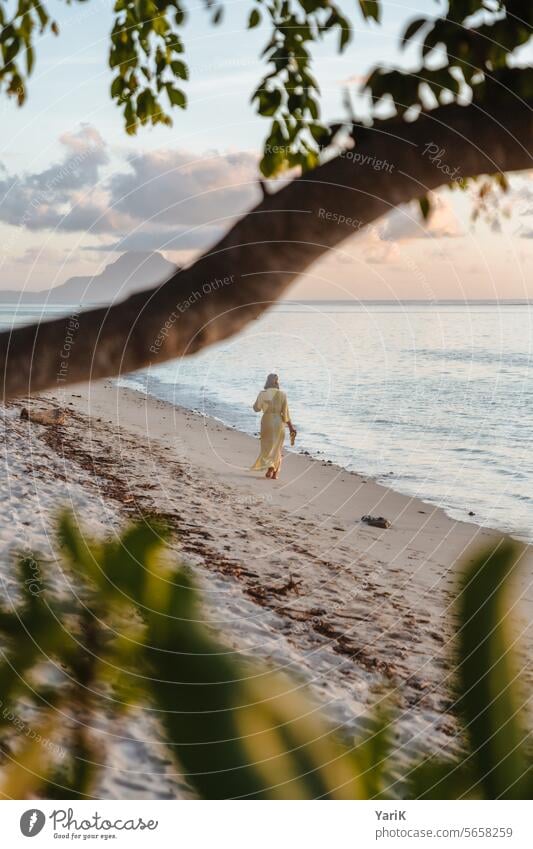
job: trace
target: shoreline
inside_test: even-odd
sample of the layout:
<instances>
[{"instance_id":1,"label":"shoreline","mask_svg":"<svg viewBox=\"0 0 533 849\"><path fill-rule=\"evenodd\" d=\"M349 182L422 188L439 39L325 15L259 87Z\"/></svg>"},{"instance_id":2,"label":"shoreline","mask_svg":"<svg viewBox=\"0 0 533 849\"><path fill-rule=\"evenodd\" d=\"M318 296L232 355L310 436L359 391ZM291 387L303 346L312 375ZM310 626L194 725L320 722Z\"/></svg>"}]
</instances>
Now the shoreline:
<instances>
[{"instance_id":1,"label":"shoreline","mask_svg":"<svg viewBox=\"0 0 533 849\"><path fill-rule=\"evenodd\" d=\"M478 518L478 506L474 503L468 506L440 503L429 495L410 493L408 484L402 485L406 478L401 473L387 472L378 473L372 472L366 473L358 469L351 469L338 463L333 459L328 459L328 453L311 449L290 448L287 436L284 447L284 457L295 454L329 466L341 473L353 475L367 482L371 482L408 499L417 499L429 510L441 510L450 520L492 533L509 536L522 544L529 546L533 545L533 539L528 537L526 527L498 527L488 522L481 522ZM175 409L182 414L191 413L223 427L231 431L239 433L244 437L257 441L258 433L254 434L216 416L212 412L206 413L195 407L176 404L148 391L140 385L128 385L119 381L118 388L128 392L132 392L151 399L155 402L163 404L171 410ZM393 482L398 485L392 486L388 478L394 478Z\"/></svg>"},{"instance_id":2,"label":"shoreline","mask_svg":"<svg viewBox=\"0 0 533 849\"><path fill-rule=\"evenodd\" d=\"M389 486L384 479L387 475L375 476L342 466L330 459L318 457L310 451L290 448L286 438L284 448L284 467L290 457L301 457L311 464L315 463L323 467L327 467L338 475L349 475L355 478L362 484L371 484L383 491L385 495L397 496L410 502L415 502L425 508L424 512L431 513L440 512L455 525L467 526L474 532L490 535L511 535L508 531L482 525L475 521L456 517L447 512L447 508L427 500L422 496L412 495ZM122 394L131 399L134 404L136 395L145 400L147 409L154 406L165 408L170 416L175 412L177 421L185 417L194 416L209 431L222 428L226 433L235 434L250 444L250 465L242 467L241 471L250 473L250 480L258 480L265 476L261 473L255 473L250 470L250 466L257 453L259 442L258 437L240 429L215 416L203 412L198 409L175 404L139 389L118 384L116 387L118 395ZM93 408L91 413L86 405L91 401L90 394L81 391L81 395L76 393L81 400L74 400L72 406L80 413L95 416L95 410L103 414L110 413L105 401L102 406L102 396L99 388L92 394ZM139 422L125 421L117 418L113 424L141 433ZM106 381L106 395L114 390L111 382ZM283 470L278 484L284 485ZM459 512L462 508L449 508Z\"/></svg>"},{"instance_id":3,"label":"shoreline","mask_svg":"<svg viewBox=\"0 0 533 849\"><path fill-rule=\"evenodd\" d=\"M155 514L166 520L176 534L176 553L190 563L199 581L209 618L234 651L262 659L307 685L332 722L349 734L360 728L378 689L391 691L398 705L399 747L406 769L415 752L453 752L460 744L449 684L453 671L453 632L458 563L471 551L503 536L497 532L448 517L443 509L406 495L326 461L294 452L286 453L280 479L272 482L248 470L256 456L259 440L208 417L106 381L34 398L31 405L69 410L61 427L47 427L18 420L21 403L12 405L6 420L21 457L7 449L8 473L20 477L19 465L23 460L31 473L29 484L39 504L44 491L51 509L55 499L71 504L84 526L99 524L99 533L109 533L129 519ZM526 651L533 647L531 557L516 586L528 624L520 627ZM393 526L385 531L361 523L360 517L367 513L388 517ZM175 793L162 778L149 793ZM139 759L157 773L151 747ZM531 687L533 673L524 660L523 682ZM43 510L34 522L46 525L51 513ZM11 510L30 508L16 502ZM119 792L112 783L107 795ZM135 732L143 740L143 728Z\"/></svg>"}]
</instances>

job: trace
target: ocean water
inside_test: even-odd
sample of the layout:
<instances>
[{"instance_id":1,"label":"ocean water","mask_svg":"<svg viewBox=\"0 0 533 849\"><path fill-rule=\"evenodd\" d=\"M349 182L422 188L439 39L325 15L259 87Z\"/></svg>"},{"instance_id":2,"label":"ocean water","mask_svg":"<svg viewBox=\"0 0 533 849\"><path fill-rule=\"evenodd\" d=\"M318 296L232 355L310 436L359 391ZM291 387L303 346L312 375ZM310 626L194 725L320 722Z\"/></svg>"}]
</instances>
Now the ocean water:
<instances>
[{"instance_id":1,"label":"ocean water","mask_svg":"<svg viewBox=\"0 0 533 849\"><path fill-rule=\"evenodd\" d=\"M299 432L295 450L302 450L377 479L399 491L420 497L443 508L452 516L507 531L533 542L533 305L373 304L320 302L280 305L247 327L242 334L187 359L179 360L121 378L124 384L167 401L194 409L252 434L258 431L259 418L251 408L268 372L279 372L282 387L287 391L292 418ZM0 324L27 323L40 310L0 310Z\"/></svg>"}]
</instances>

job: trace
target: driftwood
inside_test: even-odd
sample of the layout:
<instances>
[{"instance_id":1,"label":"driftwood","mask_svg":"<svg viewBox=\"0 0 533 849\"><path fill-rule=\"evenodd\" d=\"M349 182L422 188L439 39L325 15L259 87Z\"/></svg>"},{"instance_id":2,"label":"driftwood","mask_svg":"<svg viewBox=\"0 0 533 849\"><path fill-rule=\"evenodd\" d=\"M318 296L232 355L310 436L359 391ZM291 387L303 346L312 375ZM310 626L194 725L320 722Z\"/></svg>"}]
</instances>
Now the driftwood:
<instances>
[{"instance_id":1,"label":"driftwood","mask_svg":"<svg viewBox=\"0 0 533 849\"><path fill-rule=\"evenodd\" d=\"M71 325L63 318L0 333L0 362L4 400L68 384L109 377L196 352L234 334L272 305L309 266L354 233L354 221L358 230L399 205L422 197L450 180L447 172L426 154L437 142L449 167L460 166L461 177L526 170L533 166L531 146L533 124L531 102L519 98L510 106L508 98L488 97L482 107L474 102L467 106L447 105L422 114L413 122L392 119L354 130L360 162L374 162L373 168L357 163L343 152L272 194L268 194L208 252L155 289L135 294L120 304L81 313ZM374 167L379 161L387 161L387 169Z\"/></svg>"}]
</instances>

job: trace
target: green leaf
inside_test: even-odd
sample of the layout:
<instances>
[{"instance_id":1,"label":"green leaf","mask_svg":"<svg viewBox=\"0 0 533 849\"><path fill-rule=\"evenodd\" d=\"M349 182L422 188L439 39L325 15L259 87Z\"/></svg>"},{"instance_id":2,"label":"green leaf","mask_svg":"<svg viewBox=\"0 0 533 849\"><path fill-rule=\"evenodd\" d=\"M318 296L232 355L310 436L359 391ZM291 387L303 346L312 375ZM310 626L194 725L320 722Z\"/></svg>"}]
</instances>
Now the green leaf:
<instances>
[{"instance_id":1,"label":"green leaf","mask_svg":"<svg viewBox=\"0 0 533 849\"><path fill-rule=\"evenodd\" d=\"M113 80L111 87L111 98L117 98L121 96L126 86L124 79L120 75Z\"/></svg>"},{"instance_id":2,"label":"green leaf","mask_svg":"<svg viewBox=\"0 0 533 849\"><path fill-rule=\"evenodd\" d=\"M35 2L33 5L36 12L38 16L41 26L41 32L44 30L49 20L49 16L44 6L41 2Z\"/></svg>"},{"instance_id":3,"label":"green leaf","mask_svg":"<svg viewBox=\"0 0 533 849\"><path fill-rule=\"evenodd\" d=\"M359 0L359 4L363 15L366 19L372 19L379 23L381 11L380 4L379 0Z\"/></svg>"},{"instance_id":4,"label":"green leaf","mask_svg":"<svg viewBox=\"0 0 533 849\"><path fill-rule=\"evenodd\" d=\"M421 197L418 202L421 212L423 219L427 221L431 213L432 208L430 200L428 196Z\"/></svg>"},{"instance_id":5,"label":"green leaf","mask_svg":"<svg viewBox=\"0 0 533 849\"><path fill-rule=\"evenodd\" d=\"M478 785L487 799L529 799L528 772L530 761L526 748L528 736L522 725L521 707L525 700L518 683L512 624L517 618L510 597L509 579L517 568L524 554L524 548L512 540L502 539L499 543L476 558L467 571L462 583L458 607L460 626L458 641L459 664L458 669L460 694L458 708L463 717L470 740Z\"/></svg>"},{"instance_id":6,"label":"green leaf","mask_svg":"<svg viewBox=\"0 0 533 849\"><path fill-rule=\"evenodd\" d=\"M26 62L27 72L29 76L31 74L34 66L34 51L32 47L28 46L26 50Z\"/></svg>"},{"instance_id":7,"label":"green leaf","mask_svg":"<svg viewBox=\"0 0 533 849\"><path fill-rule=\"evenodd\" d=\"M419 18L414 20L407 26L401 39L401 46L406 47L409 42L416 34L427 22L427 18Z\"/></svg>"},{"instance_id":8,"label":"green leaf","mask_svg":"<svg viewBox=\"0 0 533 849\"><path fill-rule=\"evenodd\" d=\"M279 89L270 90L266 90L259 92L257 96L258 104L258 113L264 116L273 116L277 111L281 103L282 96Z\"/></svg>"},{"instance_id":9,"label":"green leaf","mask_svg":"<svg viewBox=\"0 0 533 849\"><path fill-rule=\"evenodd\" d=\"M151 90L147 88L139 93L136 104L137 115L142 124L146 124L157 111L157 103Z\"/></svg>"},{"instance_id":10,"label":"green leaf","mask_svg":"<svg viewBox=\"0 0 533 849\"><path fill-rule=\"evenodd\" d=\"M260 24L261 20L261 15L259 10L255 8L251 11L248 22L248 29L252 29L256 27Z\"/></svg>"},{"instance_id":11,"label":"green leaf","mask_svg":"<svg viewBox=\"0 0 533 849\"><path fill-rule=\"evenodd\" d=\"M171 69L175 75L181 79L185 80L189 80L189 73L187 65L183 61L179 60L173 60L170 64Z\"/></svg>"},{"instance_id":12,"label":"green leaf","mask_svg":"<svg viewBox=\"0 0 533 849\"><path fill-rule=\"evenodd\" d=\"M319 106L317 101L313 98L309 97L306 101L306 105L312 118L316 121L319 117Z\"/></svg>"},{"instance_id":13,"label":"green leaf","mask_svg":"<svg viewBox=\"0 0 533 849\"><path fill-rule=\"evenodd\" d=\"M276 152L277 153L265 152L259 164L260 170L263 176L267 178L274 176L282 167L284 160L283 154Z\"/></svg>"},{"instance_id":14,"label":"green leaf","mask_svg":"<svg viewBox=\"0 0 533 849\"><path fill-rule=\"evenodd\" d=\"M153 696L172 747L191 780L204 798L221 799L242 797L268 799L356 798L363 790L353 766L353 757L308 702L294 688L290 682L268 670L244 665L202 625L197 608L197 595L188 573L182 571L174 575L173 606L165 610L164 618L155 610L146 615L148 630L145 652L147 666L157 683L153 689Z\"/></svg>"},{"instance_id":15,"label":"green leaf","mask_svg":"<svg viewBox=\"0 0 533 849\"><path fill-rule=\"evenodd\" d=\"M58 539L71 563L82 576L89 577L97 584L100 578L100 553L98 548L83 535L73 517L68 511L60 516L58 524Z\"/></svg>"},{"instance_id":16,"label":"green leaf","mask_svg":"<svg viewBox=\"0 0 533 849\"><path fill-rule=\"evenodd\" d=\"M351 39L352 32L351 30L351 26L348 20L338 13L337 14L337 24L340 30L339 41L339 52L342 52Z\"/></svg>"},{"instance_id":17,"label":"green leaf","mask_svg":"<svg viewBox=\"0 0 533 849\"><path fill-rule=\"evenodd\" d=\"M372 716L367 719L368 731L362 741L357 743L354 748L355 765L359 770L359 779L364 789L364 798L372 799L387 798L386 793L388 784L390 780L389 770L391 762L391 753L393 738L393 713L387 696L380 698Z\"/></svg>"},{"instance_id":18,"label":"green leaf","mask_svg":"<svg viewBox=\"0 0 533 849\"><path fill-rule=\"evenodd\" d=\"M327 144L330 137L330 130L326 127L318 123L314 123L309 126L309 129L314 140L321 146Z\"/></svg>"},{"instance_id":19,"label":"green leaf","mask_svg":"<svg viewBox=\"0 0 533 849\"><path fill-rule=\"evenodd\" d=\"M149 570L154 556L161 547L166 535L163 529L158 530L157 526L152 526L147 523L135 525L126 531L119 540L109 542L102 550L99 566L99 584L103 592L107 593L114 592L125 596L138 605L144 604L146 582L150 580Z\"/></svg>"},{"instance_id":20,"label":"green leaf","mask_svg":"<svg viewBox=\"0 0 533 849\"><path fill-rule=\"evenodd\" d=\"M177 106L183 109L187 108L187 98L184 92L178 89L174 88L171 84L167 84L166 87L168 97L170 102L173 106Z\"/></svg>"},{"instance_id":21,"label":"green leaf","mask_svg":"<svg viewBox=\"0 0 533 849\"><path fill-rule=\"evenodd\" d=\"M304 10L309 16L325 5L323 0L299 0L300 4Z\"/></svg>"},{"instance_id":22,"label":"green leaf","mask_svg":"<svg viewBox=\"0 0 533 849\"><path fill-rule=\"evenodd\" d=\"M434 800L473 798L480 798L480 793L472 774L471 765L466 758L465 761L439 759L435 756L431 755L411 769L408 774L407 791L407 797L413 799Z\"/></svg>"}]
</instances>

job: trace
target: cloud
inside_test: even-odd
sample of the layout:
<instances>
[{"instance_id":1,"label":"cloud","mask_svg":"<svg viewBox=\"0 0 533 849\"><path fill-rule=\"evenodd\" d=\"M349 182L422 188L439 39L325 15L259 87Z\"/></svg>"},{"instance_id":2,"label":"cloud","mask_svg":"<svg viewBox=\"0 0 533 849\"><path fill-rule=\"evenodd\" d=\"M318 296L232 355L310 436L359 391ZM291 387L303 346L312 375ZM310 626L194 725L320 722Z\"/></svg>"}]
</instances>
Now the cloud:
<instances>
[{"instance_id":1,"label":"cloud","mask_svg":"<svg viewBox=\"0 0 533 849\"><path fill-rule=\"evenodd\" d=\"M89 149L99 148L103 149L105 144L101 135L95 128L88 124L83 124L78 132L73 133L67 132L63 133L59 138L60 143L70 150L74 154L83 154Z\"/></svg>"},{"instance_id":2,"label":"cloud","mask_svg":"<svg viewBox=\"0 0 533 849\"><path fill-rule=\"evenodd\" d=\"M95 248L106 250L161 250L180 251L207 248L221 237L238 215L242 214L259 200L257 156L247 152L227 153L223 154L213 151L200 155L185 151L161 150L128 157L126 171L114 174L107 185L109 207L117 217L117 225L109 228L107 233L115 239Z\"/></svg>"},{"instance_id":3,"label":"cloud","mask_svg":"<svg viewBox=\"0 0 533 849\"><path fill-rule=\"evenodd\" d=\"M29 247L21 254L12 258L12 262L20 265L27 266L39 263L60 263L64 258L64 252L50 247Z\"/></svg>"},{"instance_id":4,"label":"cloud","mask_svg":"<svg viewBox=\"0 0 533 849\"><path fill-rule=\"evenodd\" d=\"M59 140L65 152L60 161L37 173L11 176L0 169L0 221L34 231L86 232L105 237L93 250L187 250L205 248L226 231L236 217L243 213L259 199L257 156L246 152L221 153L210 151L200 155L189 151L162 150L128 156L123 162L123 169L106 178L103 168L109 163L109 153L105 143L95 127L84 125L76 132L63 134Z\"/></svg>"},{"instance_id":5,"label":"cloud","mask_svg":"<svg viewBox=\"0 0 533 849\"><path fill-rule=\"evenodd\" d=\"M438 194L432 196L433 211L428 222L423 220L418 204L413 203L393 209L377 222L363 229L356 236L359 251L367 264L374 265L386 265L390 268L400 267L404 248L408 248L410 242L421 240L459 237L464 235L450 202Z\"/></svg>"},{"instance_id":6,"label":"cloud","mask_svg":"<svg viewBox=\"0 0 533 849\"><path fill-rule=\"evenodd\" d=\"M164 150L128 158L129 171L112 176L110 183L111 202L114 208L125 211L135 220L168 225L208 225L214 221L226 221L245 211L259 196L257 183L258 171L257 156L246 152L222 154L211 152L199 156L189 152Z\"/></svg>"},{"instance_id":7,"label":"cloud","mask_svg":"<svg viewBox=\"0 0 533 849\"><path fill-rule=\"evenodd\" d=\"M428 221L423 221L417 204L413 204L395 209L388 214L377 227L380 237L384 241L399 241L422 238L452 238L464 235L450 202L439 195L433 195L431 199L433 208Z\"/></svg>"},{"instance_id":8,"label":"cloud","mask_svg":"<svg viewBox=\"0 0 533 849\"><path fill-rule=\"evenodd\" d=\"M94 203L86 199L87 192L99 182L101 169L109 160L104 141L95 129L87 125L83 125L76 133L62 135L59 140L65 150L63 158L58 162L41 171L32 174L27 172L21 176L11 176L4 171L0 179L0 221L31 230L53 229L69 231L83 229L88 221L105 213L105 208L95 208Z\"/></svg>"},{"instance_id":9,"label":"cloud","mask_svg":"<svg viewBox=\"0 0 533 849\"><path fill-rule=\"evenodd\" d=\"M207 226L195 228L174 228L138 229L128 233L112 242L103 242L99 244L92 244L85 246L83 250L103 252L116 251L116 252L131 251L178 251L204 248L210 244L214 244L223 234L228 227Z\"/></svg>"}]
</instances>

